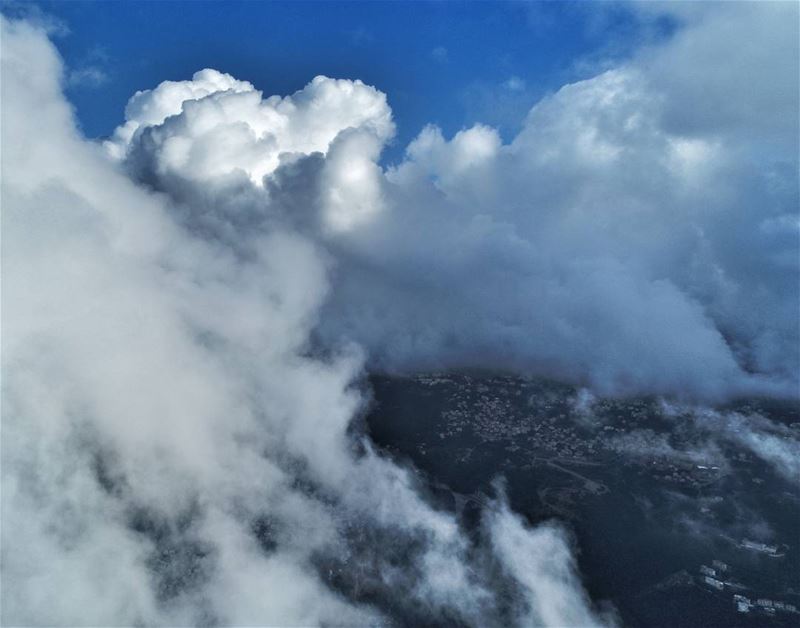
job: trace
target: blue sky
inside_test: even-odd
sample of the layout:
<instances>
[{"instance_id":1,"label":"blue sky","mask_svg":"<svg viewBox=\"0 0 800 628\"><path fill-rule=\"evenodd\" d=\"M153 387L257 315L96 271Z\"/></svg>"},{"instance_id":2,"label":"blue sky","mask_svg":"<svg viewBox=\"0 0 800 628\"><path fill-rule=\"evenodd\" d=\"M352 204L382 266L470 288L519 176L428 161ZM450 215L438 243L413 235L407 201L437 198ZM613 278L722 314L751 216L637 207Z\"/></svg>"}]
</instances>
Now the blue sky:
<instances>
[{"instance_id":1,"label":"blue sky","mask_svg":"<svg viewBox=\"0 0 800 628\"><path fill-rule=\"evenodd\" d=\"M666 36L672 28L666 20L645 25L622 4L538 3L252 2L46 2L39 5L44 13L56 18L64 26L55 41L74 77L67 90L87 137L107 136L121 120L125 102L136 90L151 88L166 79L188 79L195 70L210 66L253 83L267 95L292 93L318 74L342 78L359 78L387 93L398 125L398 137L386 154L395 158L426 123L436 123L449 135L477 121L495 125L506 138L515 132L525 113L538 98L567 82L594 74L599 65L624 56L649 38Z\"/></svg>"}]
</instances>

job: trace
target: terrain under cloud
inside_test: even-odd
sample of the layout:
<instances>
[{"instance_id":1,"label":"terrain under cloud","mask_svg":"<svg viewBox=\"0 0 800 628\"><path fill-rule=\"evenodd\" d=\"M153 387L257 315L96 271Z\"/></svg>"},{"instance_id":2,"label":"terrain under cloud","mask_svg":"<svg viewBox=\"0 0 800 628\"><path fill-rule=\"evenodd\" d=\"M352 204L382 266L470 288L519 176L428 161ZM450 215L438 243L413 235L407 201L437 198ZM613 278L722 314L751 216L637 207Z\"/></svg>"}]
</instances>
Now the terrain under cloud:
<instances>
[{"instance_id":1,"label":"terrain under cloud","mask_svg":"<svg viewBox=\"0 0 800 628\"><path fill-rule=\"evenodd\" d=\"M566 86L533 106L517 136L505 144L493 128L477 125L446 139L433 125L422 130L400 163L386 167L379 157L395 131L387 96L362 82L317 77L295 95L268 97L248 83L212 69L133 95L117 132L101 145L81 137L61 89L66 71L45 32L23 21L2 20L3 364L3 624L247 624L318 625L439 621L477 625L601 625L615 621L583 593L567 533L555 524L531 528L508 507L500 490L475 539L467 536L452 514L435 509L421 496L415 475L384 458L350 427L368 400L357 386L365 366L399 371L464 366L512 369L580 382L600 393L651 393L707 399L747 393L795 395L798 372L797 60L795 4L757 7L737 4L710 11L681 9L685 23L673 39L591 79ZM757 48L733 46L737 34ZM720 57L741 71L722 70Z\"/></svg>"}]
</instances>

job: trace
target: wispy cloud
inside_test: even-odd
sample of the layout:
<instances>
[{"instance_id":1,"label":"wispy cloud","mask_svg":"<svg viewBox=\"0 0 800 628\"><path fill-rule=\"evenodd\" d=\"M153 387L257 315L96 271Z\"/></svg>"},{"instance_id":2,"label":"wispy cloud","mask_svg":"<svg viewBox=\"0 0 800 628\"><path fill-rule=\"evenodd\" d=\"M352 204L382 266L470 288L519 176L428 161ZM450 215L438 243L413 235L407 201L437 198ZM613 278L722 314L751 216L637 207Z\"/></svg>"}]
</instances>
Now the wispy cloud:
<instances>
[{"instance_id":1,"label":"wispy cloud","mask_svg":"<svg viewBox=\"0 0 800 628\"><path fill-rule=\"evenodd\" d=\"M447 48L440 46L436 46L431 52L431 56L437 63L444 64L449 61L449 56Z\"/></svg>"},{"instance_id":2,"label":"wispy cloud","mask_svg":"<svg viewBox=\"0 0 800 628\"><path fill-rule=\"evenodd\" d=\"M72 87L81 87L96 88L108 82L109 78L108 74L102 69L96 66L84 66L70 71L68 77L68 84Z\"/></svg>"}]
</instances>

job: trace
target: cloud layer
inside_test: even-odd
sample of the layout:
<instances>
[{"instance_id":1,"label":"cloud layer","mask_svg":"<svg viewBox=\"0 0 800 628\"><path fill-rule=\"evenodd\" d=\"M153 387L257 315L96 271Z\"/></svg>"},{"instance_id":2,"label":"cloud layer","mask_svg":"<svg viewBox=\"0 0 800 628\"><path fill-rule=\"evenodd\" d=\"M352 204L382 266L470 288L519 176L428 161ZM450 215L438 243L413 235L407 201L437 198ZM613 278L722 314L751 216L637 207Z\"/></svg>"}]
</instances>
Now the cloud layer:
<instances>
[{"instance_id":1,"label":"cloud layer","mask_svg":"<svg viewBox=\"0 0 800 628\"><path fill-rule=\"evenodd\" d=\"M235 244L275 223L292 225L325 250L334 264L332 295L326 302L316 336L328 347L351 339L365 348L372 366L392 370L474 366L505 368L569 379L605 393L654 393L714 399L741 394L797 395L799 366L798 307L797 74L795 6L739 6L704 11L674 8L683 26L667 44L643 50L624 64L563 88L533 106L517 136L505 144L494 128L478 124L447 139L434 125L424 128L398 164L382 167L379 153L394 131L385 94L361 83L318 77L293 96L266 98L249 84L207 69L188 82L166 82L132 98L124 123L105 147L138 180L172 197L181 207L183 223ZM719 63L730 52L737 60L735 71ZM765 43L739 49L730 42L745 40Z\"/></svg>"},{"instance_id":2,"label":"cloud layer","mask_svg":"<svg viewBox=\"0 0 800 628\"><path fill-rule=\"evenodd\" d=\"M230 223L237 201L264 199L251 175L275 172L274 151L242 153L227 184L240 194L207 223L186 212L187 199L210 199L229 173L199 153L228 137L269 147L280 139L255 139L236 119L237 106L292 137L293 151L329 150L318 175L329 184L321 201L331 212L331 229L343 229L336 212L365 194L358 182L377 174L371 142L392 128L383 96L357 83L319 79L290 99L262 101L249 85L211 71L199 73L191 84L168 84L131 102L128 127L141 155L150 154L152 180L185 183L173 199L132 182L107 156L107 150L80 137L61 89L63 65L44 32L27 23L2 20L3 268L2 623L10 625L372 625L439 620L477 626L514 624L535 617L562 624L576 617L591 624L605 623L581 589L566 532L557 528L528 529L507 507L502 496L486 512L478 540L469 539L451 514L434 508L420 496L415 475L380 456L349 426L366 401L356 387L363 360L358 347L320 353L311 336L330 288L330 254L275 211L246 203L239 207L268 216L260 223ZM182 119L169 114L184 96L197 105L181 104ZM194 182L195 164L214 185ZM367 172L353 175L350 163L365 164ZM299 124L304 138L293 137L292 124ZM234 246L224 235L239 234Z\"/></svg>"}]
</instances>

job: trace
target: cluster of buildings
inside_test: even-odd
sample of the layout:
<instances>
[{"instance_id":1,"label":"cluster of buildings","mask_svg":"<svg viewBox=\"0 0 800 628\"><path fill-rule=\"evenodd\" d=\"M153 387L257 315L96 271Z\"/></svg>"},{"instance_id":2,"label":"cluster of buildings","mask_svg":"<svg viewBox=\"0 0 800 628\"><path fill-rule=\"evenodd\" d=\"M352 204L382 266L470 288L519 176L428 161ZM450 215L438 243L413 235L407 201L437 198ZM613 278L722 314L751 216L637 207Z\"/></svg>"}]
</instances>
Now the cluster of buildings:
<instances>
[{"instance_id":1,"label":"cluster of buildings","mask_svg":"<svg viewBox=\"0 0 800 628\"><path fill-rule=\"evenodd\" d=\"M755 610L761 611L771 615L777 612L798 613L797 605L767 598L759 598L754 601L747 597L739 594L734 594L733 598L737 611L741 613L749 613Z\"/></svg>"},{"instance_id":2,"label":"cluster of buildings","mask_svg":"<svg viewBox=\"0 0 800 628\"><path fill-rule=\"evenodd\" d=\"M720 591L724 590L725 586L734 587L740 587L733 582L726 582L722 579L729 570L729 566L724 562L717 560L713 560L712 567L701 565L699 571L705 583L715 589Z\"/></svg>"},{"instance_id":3,"label":"cluster of buildings","mask_svg":"<svg viewBox=\"0 0 800 628\"><path fill-rule=\"evenodd\" d=\"M754 599L735 592L733 596L733 602L737 611L741 613L761 612L772 616L778 612L791 613L796 613L800 612L795 604L763 597ZM728 565L722 561L714 560L711 567L702 564L699 569L702 581L708 586L718 591L722 591L728 588L743 590L745 587L737 583L724 580L730 569Z\"/></svg>"},{"instance_id":4,"label":"cluster of buildings","mask_svg":"<svg viewBox=\"0 0 800 628\"><path fill-rule=\"evenodd\" d=\"M535 383L516 378L496 378L487 386L485 381L465 375L434 374L415 377L417 382L429 387L446 387L449 393L448 408L442 413L443 423L438 434L440 441L467 433L473 433L485 443L506 443L508 452L525 451L535 455L580 463L596 460L599 454L620 456L623 463L640 467L653 477L662 481L698 488L718 480L725 472L718 465L681 454L667 445L653 447L663 440L663 435L638 426L653 409L649 402L641 400L604 400L597 403L596 411L603 416L603 422L610 421L599 430L580 430L580 421L570 420L575 409L570 406L570 398L564 390L540 390Z\"/></svg>"},{"instance_id":5,"label":"cluster of buildings","mask_svg":"<svg viewBox=\"0 0 800 628\"><path fill-rule=\"evenodd\" d=\"M770 545L760 542L752 541L744 538L740 544L742 548L761 553L774 557L779 557L783 555L779 552L777 546Z\"/></svg>"}]
</instances>

